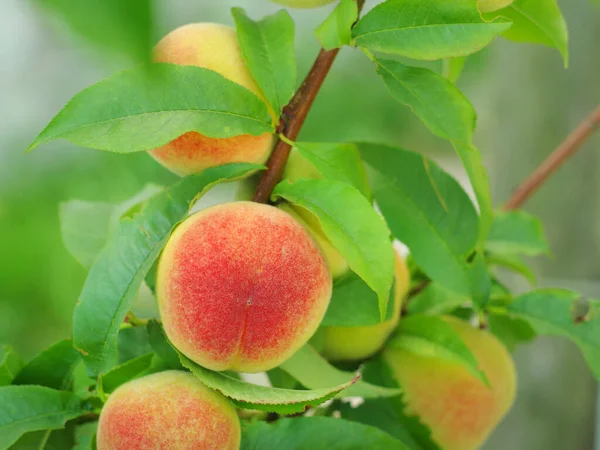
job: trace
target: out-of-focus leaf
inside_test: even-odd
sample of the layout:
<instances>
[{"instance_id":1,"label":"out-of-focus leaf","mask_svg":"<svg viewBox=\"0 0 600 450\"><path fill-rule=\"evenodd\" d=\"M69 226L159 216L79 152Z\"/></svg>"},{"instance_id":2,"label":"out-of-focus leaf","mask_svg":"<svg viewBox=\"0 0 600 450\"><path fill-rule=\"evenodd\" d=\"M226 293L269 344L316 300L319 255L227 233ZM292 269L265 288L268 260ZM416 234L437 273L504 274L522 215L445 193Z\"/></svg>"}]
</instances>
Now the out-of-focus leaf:
<instances>
[{"instance_id":1,"label":"out-of-focus leaf","mask_svg":"<svg viewBox=\"0 0 600 450\"><path fill-rule=\"evenodd\" d=\"M536 337L536 333L529 324L525 320L513 318L506 315L494 313L490 313L487 319L487 322L490 330L495 336L499 338L509 351L514 351L517 345L522 343L531 341Z\"/></svg>"},{"instance_id":2,"label":"out-of-focus leaf","mask_svg":"<svg viewBox=\"0 0 600 450\"><path fill-rule=\"evenodd\" d=\"M472 301L470 297L451 290L436 282L432 282L419 293L410 300L407 305L408 314L442 315L462 305L468 304Z\"/></svg>"},{"instance_id":3,"label":"out-of-focus leaf","mask_svg":"<svg viewBox=\"0 0 600 450\"><path fill-rule=\"evenodd\" d=\"M152 0L99 0L35 0L36 3L54 13L65 21L72 30L91 43L103 49L118 52L139 61L149 60L152 46L154 23Z\"/></svg>"},{"instance_id":4,"label":"out-of-focus leaf","mask_svg":"<svg viewBox=\"0 0 600 450\"><path fill-rule=\"evenodd\" d=\"M11 346L5 345L0 350L0 386L9 385L20 370L23 364L22 360L15 350Z\"/></svg>"},{"instance_id":5,"label":"out-of-focus leaf","mask_svg":"<svg viewBox=\"0 0 600 450\"><path fill-rule=\"evenodd\" d=\"M71 200L61 204L59 213L62 237L66 247L73 256L85 267L90 267L100 251L105 246L111 232L117 228L119 220L124 213L135 215L135 206L144 201L161 190L159 186L149 184L140 192L130 199L118 204L113 204L101 202L91 202L79 200Z\"/></svg>"}]
</instances>

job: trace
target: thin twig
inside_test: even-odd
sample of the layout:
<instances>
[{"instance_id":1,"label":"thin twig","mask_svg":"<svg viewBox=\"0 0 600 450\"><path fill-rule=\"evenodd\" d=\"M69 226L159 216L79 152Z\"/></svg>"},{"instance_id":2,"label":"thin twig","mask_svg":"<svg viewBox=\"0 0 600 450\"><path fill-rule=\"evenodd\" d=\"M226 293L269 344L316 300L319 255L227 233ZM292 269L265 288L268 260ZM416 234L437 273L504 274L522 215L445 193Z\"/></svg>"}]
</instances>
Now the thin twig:
<instances>
[{"instance_id":1,"label":"thin twig","mask_svg":"<svg viewBox=\"0 0 600 450\"><path fill-rule=\"evenodd\" d=\"M306 78L287 106L283 109L277 131L289 141L295 141L298 136L317 95L337 56L340 49L335 49L328 51L322 49L316 59ZM262 203L267 203L276 184L281 180L285 166L291 151L291 145L283 140L278 138L273 151L267 164L267 169L260 180L252 201ZM365 0L357 0L358 10L362 10Z\"/></svg>"},{"instance_id":2,"label":"thin twig","mask_svg":"<svg viewBox=\"0 0 600 450\"><path fill-rule=\"evenodd\" d=\"M579 150L596 129L600 128L600 106L598 106L589 116L585 118L558 148L519 186L504 207L505 210L512 210L520 207L548 180L551 175Z\"/></svg>"}]
</instances>

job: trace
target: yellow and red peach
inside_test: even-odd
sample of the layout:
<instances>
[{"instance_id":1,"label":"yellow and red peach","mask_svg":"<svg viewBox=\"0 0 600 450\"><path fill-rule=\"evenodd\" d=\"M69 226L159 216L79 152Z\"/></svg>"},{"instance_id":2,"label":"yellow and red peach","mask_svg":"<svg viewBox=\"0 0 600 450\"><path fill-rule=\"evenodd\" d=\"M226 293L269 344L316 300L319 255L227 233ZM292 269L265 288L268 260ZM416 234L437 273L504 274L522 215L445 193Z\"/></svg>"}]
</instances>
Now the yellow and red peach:
<instances>
[{"instance_id":1,"label":"yellow and red peach","mask_svg":"<svg viewBox=\"0 0 600 450\"><path fill-rule=\"evenodd\" d=\"M376 353L384 344L396 327L400 319L401 307L403 300L408 292L410 283L410 275L404 259L396 254L394 294L393 299L393 317L388 320L375 325L354 327L327 326L321 328L321 352L329 361L356 361L365 359Z\"/></svg>"},{"instance_id":2,"label":"yellow and red peach","mask_svg":"<svg viewBox=\"0 0 600 450\"><path fill-rule=\"evenodd\" d=\"M147 450L151 449L172 450L238 450L240 445L241 433L239 420L234 407L224 396L206 387L191 374L180 371L168 371L147 376L125 383L111 394L100 415L97 434L97 450Z\"/></svg>"},{"instance_id":3,"label":"yellow and red peach","mask_svg":"<svg viewBox=\"0 0 600 450\"><path fill-rule=\"evenodd\" d=\"M242 55L235 29L228 26L211 23L197 23L183 26L173 31L162 39L155 47L153 55L154 61L182 65L192 65L208 69L219 73L230 80L246 88L262 98L261 92L249 71ZM228 163L243 162L262 164L267 160L272 147L273 137L268 133L259 136L243 135L226 138L213 138L204 136L196 132L188 132L164 146L149 152L159 162L173 172L182 176L199 173L207 168Z\"/></svg>"},{"instance_id":4,"label":"yellow and red peach","mask_svg":"<svg viewBox=\"0 0 600 450\"><path fill-rule=\"evenodd\" d=\"M325 313L331 296L332 282L328 266L318 245L306 230L290 215L274 207L250 202L232 202L211 207L194 214L175 229L160 258L157 276L157 297L165 331L172 343L183 353L198 364L213 370L235 370L243 372L260 372L277 366L305 344L315 332Z\"/></svg>"},{"instance_id":5,"label":"yellow and red peach","mask_svg":"<svg viewBox=\"0 0 600 450\"><path fill-rule=\"evenodd\" d=\"M431 429L433 438L443 450L474 450L480 447L508 411L514 401L516 388L516 376L514 364L509 353L496 337L488 332L474 328L468 323L458 319L449 317L445 319L459 335L479 362L479 368L487 376L489 387L462 364L434 357L419 355L403 348L389 347L384 351L384 357L390 365L394 376L402 389L409 413L418 415L422 422Z\"/></svg>"}]
</instances>

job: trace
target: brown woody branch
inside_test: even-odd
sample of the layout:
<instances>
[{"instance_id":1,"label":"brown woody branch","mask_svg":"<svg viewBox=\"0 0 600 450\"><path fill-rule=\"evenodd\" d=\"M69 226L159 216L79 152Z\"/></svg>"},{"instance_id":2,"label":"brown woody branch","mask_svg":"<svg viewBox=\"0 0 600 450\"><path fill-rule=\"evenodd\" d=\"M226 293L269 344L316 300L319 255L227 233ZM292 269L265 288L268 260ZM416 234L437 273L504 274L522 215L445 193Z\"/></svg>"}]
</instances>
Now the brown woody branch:
<instances>
[{"instance_id":1,"label":"brown woody branch","mask_svg":"<svg viewBox=\"0 0 600 450\"><path fill-rule=\"evenodd\" d=\"M540 188L547 179L572 156L579 150L596 129L600 128L600 106L598 106L589 116L585 118L567 138L516 190L504 207L505 210L512 210L520 207Z\"/></svg>"},{"instance_id":2,"label":"brown woody branch","mask_svg":"<svg viewBox=\"0 0 600 450\"><path fill-rule=\"evenodd\" d=\"M277 132L282 135L290 141L296 140L318 93L338 54L340 49L335 49L328 51L322 49L316 59L307 76L289 103L284 107L281 115ZM285 166L291 151L291 145L278 137L273 151L267 163L267 169L260 180L252 200L260 203L267 203L276 184L281 180ZM357 0L359 13L362 9L366 0Z\"/></svg>"}]
</instances>

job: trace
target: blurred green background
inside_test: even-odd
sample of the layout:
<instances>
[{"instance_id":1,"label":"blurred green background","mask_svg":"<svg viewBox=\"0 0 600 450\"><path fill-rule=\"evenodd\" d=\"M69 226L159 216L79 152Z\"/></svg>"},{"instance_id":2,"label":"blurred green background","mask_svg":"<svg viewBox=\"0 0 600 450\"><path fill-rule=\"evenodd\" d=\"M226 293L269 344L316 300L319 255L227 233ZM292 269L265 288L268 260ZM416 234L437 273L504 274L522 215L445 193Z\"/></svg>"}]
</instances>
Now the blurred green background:
<instances>
[{"instance_id":1,"label":"blurred green background","mask_svg":"<svg viewBox=\"0 0 600 450\"><path fill-rule=\"evenodd\" d=\"M77 148L60 141L26 155L23 150L74 93L129 64L96 51L70 32L60 19L23 0L0 0L0 224L0 343L11 343L27 358L56 340L70 335L72 311L85 277L85 270L66 252L59 233L58 205L71 198L117 202L133 195L147 183L170 184L175 178L145 154L117 155ZM528 174L599 101L600 97L600 7L581 0L559 2L569 24L571 60L569 70L564 70L558 53L539 46L518 45L499 40L469 62L459 85L475 105L480 117L476 140L484 153L497 205L506 200L514 186ZM575 347L558 339L542 339L516 350L520 395L515 407L487 444L484 449L583 450L594 448L596 384ZM465 176L448 144L431 136L409 112L394 101L375 75L370 63L355 50L344 49L307 121L301 139L318 141L371 140L388 142L433 155L463 182ZM547 184L525 208L543 218L554 257L534 261L541 285L573 288L600 299L600 135L592 138L583 150ZM279 9L265 0L157 0L156 40L176 26L195 21L214 21L231 24L230 6L244 6L254 18ZM301 75L305 73L319 46L311 31L323 20L330 8L292 12L298 27L297 43ZM521 280L510 280L517 289L527 289Z\"/></svg>"}]
</instances>

